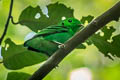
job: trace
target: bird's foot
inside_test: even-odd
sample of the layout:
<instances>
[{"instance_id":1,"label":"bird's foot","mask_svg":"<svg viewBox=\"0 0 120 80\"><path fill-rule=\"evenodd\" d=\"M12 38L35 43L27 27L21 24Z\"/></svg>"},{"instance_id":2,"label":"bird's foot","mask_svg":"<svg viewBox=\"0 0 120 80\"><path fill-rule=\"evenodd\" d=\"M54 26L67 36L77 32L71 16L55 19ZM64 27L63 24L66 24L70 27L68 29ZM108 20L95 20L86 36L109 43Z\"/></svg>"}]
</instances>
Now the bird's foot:
<instances>
[{"instance_id":1,"label":"bird's foot","mask_svg":"<svg viewBox=\"0 0 120 80\"><path fill-rule=\"evenodd\" d=\"M65 45L62 43L55 41L54 42L58 44L58 48L65 48Z\"/></svg>"},{"instance_id":2,"label":"bird's foot","mask_svg":"<svg viewBox=\"0 0 120 80\"><path fill-rule=\"evenodd\" d=\"M60 44L59 46L58 44L58 48L65 48L65 45L64 44Z\"/></svg>"}]
</instances>

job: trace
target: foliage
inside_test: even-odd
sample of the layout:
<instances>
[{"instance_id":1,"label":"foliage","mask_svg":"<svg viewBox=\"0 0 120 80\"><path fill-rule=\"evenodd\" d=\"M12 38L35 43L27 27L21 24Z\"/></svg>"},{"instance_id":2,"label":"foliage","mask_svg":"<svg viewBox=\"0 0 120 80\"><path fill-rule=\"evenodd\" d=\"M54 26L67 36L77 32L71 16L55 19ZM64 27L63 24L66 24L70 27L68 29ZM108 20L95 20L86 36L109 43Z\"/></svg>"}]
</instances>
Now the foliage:
<instances>
[{"instance_id":1,"label":"foliage","mask_svg":"<svg viewBox=\"0 0 120 80\"><path fill-rule=\"evenodd\" d=\"M48 10L49 14L48 12L49 17L43 14L42 11L39 6L38 6L34 8L30 6L29 6L25 9L23 10L19 18L19 23L23 25L25 25L31 29L32 30L36 32L39 30L40 30L51 25L57 24L60 20L61 22L61 18L64 17L68 18L69 17L73 17L73 9L68 8L64 5L63 4L55 3L56 4L51 4L47 6ZM34 17L38 15L37 14L41 15L37 18Z\"/></svg>"},{"instance_id":2,"label":"foliage","mask_svg":"<svg viewBox=\"0 0 120 80\"><path fill-rule=\"evenodd\" d=\"M120 44L118 44L120 40L120 34L113 36L112 37L113 31L114 33L116 29L112 26L106 26L104 27L100 30L102 31L95 34L88 39L88 42L92 42L88 44L93 44L97 47L99 51L103 53L103 54L111 59L113 58L111 57L110 54L115 57L115 56L120 57L120 53L119 55L120 49L119 50ZM87 17L83 17L81 20L84 24L86 20L87 22L88 20L88 24L91 20L92 22L93 16L88 15ZM102 34L104 35L101 35Z\"/></svg>"},{"instance_id":3,"label":"foliage","mask_svg":"<svg viewBox=\"0 0 120 80\"><path fill-rule=\"evenodd\" d=\"M39 30L43 28L48 26L49 25L55 24L61 20L63 16L68 17L73 17L73 10L69 8L68 9L65 5L56 3L55 4L51 4L48 6L48 10L50 10L49 13L49 17L51 18L48 18L44 15L43 14L40 9L39 7L33 8L34 7L29 7L24 10L23 11L20 16L19 19L19 23L23 25L23 24L30 28L32 30L37 32ZM28 66L39 63L47 59L46 56L42 55L42 54L30 51L25 48L24 48L23 44L21 45L17 45L12 41L10 40L12 39L6 39L5 42L5 47L4 46L2 50L3 62L6 68L11 69L13 70L22 68ZM40 12L41 14L41 16L39 20L37 20L34 18L36 13L37 13ZM59 16L58 17L59 12L60 11L60 12L61 12ZM65 11L63 12L62 10L64 9ZM55 10L59 10L58 12ZM6 46L7 45L9 45L9 47ZM7 50L4 49L8 48L7 49ZM54 20L54 24L53 22ZM44 23L46 24L43 24Z\"/></svg>"},{"instance_id":4,"label":"foliage","mask_svg":"<svg viewBox=\"0 0 120 80\"><path fill-rule=\"evenodd\" d=\"M27 80L31 75L26 73L20 72L9 72L7 78L7 80Z\"/></svg>"},{"instance_id":5,"label":"foliage","mask_svg":"<svg viewBox=\"0 0 120 80\"><path fill-rule=\"evenodd\" d=\"M54 3L47 6L48 10L48 13L49 17L48 17L42 13L42 11L39 6L35 7L29 6L22 11L20 15L18 20L19 24L27 26L30 29L35 32L37 32L42 29L50 25L54 25L58 23L62 18L63 17L67 17L65 18L71 17L75 17L73 16L74 10L72 9L67 7L63 4L58 3ZM5 41L5 45L2 49L3 62L4 66L8 69L12 69L13 70L19 69L36 64L37 64L47 59L48 58L44 55L40 53L30 51L23 47L23 44L21 44L17 45L12 39L8 38ZM104 53L103 54L111 59L113 58L109 55L109 53L113 56L115 56L120 57L120 53L119 55L120 49L119 50L120 44L118 44L120 40L120 34L113 36L111 35L117 30L112 26L106 26L100 30L102 31L90 37L86 42L88 45L92 45L92 44L96 46L100 52ZM9 72L8 75L7 80L19 80L18 76L19 77L22 77L21 80L24 80L30 76L29 74L16 72ZM94 17L90 15L86 16L83 16L81 20L81 21L84 25L87 20L88 23L91 22ZM79 45L79 49L84 49L87 47L84 45L80 46ZM35 17L38 12L40 14L40 18L35 18ZM102 37L101 34L101 33L103 33ZM17 76L14 76L15 75Z\"/></svg>"},{"instance_id":6,"label":"foliage","mask_svg":"<svg viewBox=\"0 0 120 80\"><path fill-rule=\"evenodd\" d=\"M19 18L19 23L23 25L25 25L33 31L37 32L37 31L46 27L50 25L54 25L59 22L62 18L63 16L67 18L68 17L73 17L73 10L71 8L67 8L65 5L57 3L52 4L48 5L49 17L49 18L44 15L41 10L39 6L38 6L35 8L34 8L30 6L23 10ZM6 39L5 42L5 46L2 50L3 62L6 68L11 69L18 69L35 64L39 63L47 59L46 58L46 57L39 53L34 52L30 51L23 47L23 45L17 45L10 39ZM120 45L116 43L120 40L119 35L112 37L113 41L111 42L109 42L107 41L111 39L112 33L116 30L112 27L105 27L102 29L100 30L105 34L102 36L100 36L100 33L96 34L95 34L85 42L89 45L94 44L99 50L100 51L106 56L111 57L107 54L110 53L114 56L115 55L118 57L120 57L119 52L120 52L119 47ZM89 15L85 17L82 17L81 21L84 25L87 20L88 24L94 17ZM36 13L40 13L41 15L41 16L38 20L34 18ZM80 44L79 49L84 49L86 48L85 45L81 45ZM6 46L9 45L8 47ZM54 24L53 22L54 20ZM7 51L6 49L7 47ZM58 15L59 14L61 15Z\"/></svg>"},{"instance_id":7,"label":"foliage","mask_svg":"<svg viewBox=\"0 0 120 80\"><path fill-rule=\"evenodd\" d=\"M118 44L120 40L120 35L113 36L111 40L112 33L116 30L112 27L108 27L110 28L108 30L107 27L104 27L102 30L104 34L104 36L100 36L100 34L93 35L91 38L91 39L93 43L99 50L101 52L106 56L107 56L112 59L112 56L111 58L110 54L115 57L115 56L120 57L120 53L119 55L120 51L120 48L119 50L120 44Z\"/></svg>"},{"instance_id":8,"label":"foliage","mask_svg":"<svg viewBox=\"0 0 120 80\"><path fill-rule=\"evenodd\" d=\"M5 47L2 48L2 50L3 62L6 68L16 70L14 69L18 69L28 66L39 63L47 59L48 58L44 55L40 53L30 51L23 47L23 45L16 45L12 40L11 42L11 38L10 40L9 38L5 40Z\"/></svg>"}]
</instances>

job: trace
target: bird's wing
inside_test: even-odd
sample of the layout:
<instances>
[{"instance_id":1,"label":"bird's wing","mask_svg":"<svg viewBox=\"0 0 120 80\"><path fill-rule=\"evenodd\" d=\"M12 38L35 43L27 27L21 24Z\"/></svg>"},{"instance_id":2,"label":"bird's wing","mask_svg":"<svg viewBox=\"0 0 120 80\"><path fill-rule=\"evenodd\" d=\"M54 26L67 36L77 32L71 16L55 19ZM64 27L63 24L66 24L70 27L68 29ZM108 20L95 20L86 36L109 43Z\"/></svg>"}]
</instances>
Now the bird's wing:
<instances>
[{"instance_id":1,"label":"bird's wing","mask_svg":"<svg viewBox=\"0 0 120 80\"><path fill-rule=\"evenodd\" d=\"M48 55L52 55L54 52L55 51L59 48L58 47L59 44L55 42L51 39L50 40L46 40L45 37L51 34L52 35L56 35L56 33L60 33L61 34L65 32L67 33L68 32L68 28L60 26L52 26L48 27L44 29L43 29L32 38L26 41L24 44L25 47L29 47L27 48L34 51L46 53Z\"/></svg>"},{"instance_id":2,"label":"bird's wing","mask_svg":"<svg viewBox=\"0 0 120 80\"><path fill-rule=\"evenodd\" d=\"M52 34L59 33L68 32L68 28L63 26L50 26L48 27L44 29L43 29L30 39L25 42L24 45L25 47L26 45L26 43L33 40L34 39L40 37L44 37ZM49 41L54 42L53 40L49 40Z\"/></svg>"},{"instance_id":3,"label":"bird's wing","mask_svg":"<svg viewBox=\"0 0 120 80\"><path fill-rule=\"evenodd\" d=\"M64 26L50 26L46 28L41 30L41 31L36 34L33 38L40 36L45 36L53 34L58 33L68 32L68 28Z\"/></svg>"},{"instance_id":4,"label":"bird's wing","mask_svg":"<svg viewBox=\"0 0 120 80\"><path fill-rule=\"evenodd\" d=\"M44 39L43 37L37 37L32 39L31 39L25 42L24 45L26 47L30 50L43 53L49 56L53 54L58 48L57 46L59 45L55 43Z\"/></svg>"}]
</instances>

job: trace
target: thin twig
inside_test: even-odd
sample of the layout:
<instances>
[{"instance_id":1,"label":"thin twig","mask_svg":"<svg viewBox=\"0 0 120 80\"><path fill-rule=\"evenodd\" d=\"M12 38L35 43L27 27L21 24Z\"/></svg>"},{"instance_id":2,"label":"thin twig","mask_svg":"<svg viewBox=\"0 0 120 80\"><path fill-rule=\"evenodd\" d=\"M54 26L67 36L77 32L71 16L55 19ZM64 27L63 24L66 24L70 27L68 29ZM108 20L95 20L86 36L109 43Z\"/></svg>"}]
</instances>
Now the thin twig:
<instances>
[{"instance_id":1,"label":"thin twig","mask_svg":"<svg viewBox=\"0 0 120 80\"><path fill-rule=\"evenodd\" d=\"M64 58L65 57L77 46L83 42L91 36L98 30L104 26L108 23L114 20L117 21L119 19L120 15L120 0L116 5L111 8L100 16L98 17L90 23L81 31L80 31L76 34L69 40L65 43L65 47L64 49L60 49L55 52L40 68L28 79L30 80L41 80L50 72L61 62Z\"/></svg>"},{"instance_id":2,"label":"thin twig","mask_svg":"<svg viewBox=\"0 0 120 80\"><path fill-rule=\"evenodd\" d=\"M11 0L9 12L9 14L6 22L4 31L0 39L0 45L1 45L4 38L7 32L8 27L10 20L12 12L13 4L13 0Z\"/></svg>"}]
</instances>

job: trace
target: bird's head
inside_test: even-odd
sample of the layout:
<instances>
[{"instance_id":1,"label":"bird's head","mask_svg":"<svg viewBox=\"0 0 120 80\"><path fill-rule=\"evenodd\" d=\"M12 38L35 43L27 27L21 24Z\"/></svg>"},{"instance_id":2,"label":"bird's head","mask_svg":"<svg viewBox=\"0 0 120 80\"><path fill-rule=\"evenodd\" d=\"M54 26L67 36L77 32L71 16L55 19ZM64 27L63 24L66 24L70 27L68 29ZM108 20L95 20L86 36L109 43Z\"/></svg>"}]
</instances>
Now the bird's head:
<instances>
[{"instance_id":1,"label":"bird's head","mask_svg":"<svg viewBox=\"0 0 120 80\"><path fill-rule=\"evenodd\" d=\"M73 18L68 18L66 19L61 21L59 24L61 26L69 27L70 28L75 32L79 29L83 27L82 23L77 19Z\"/></svg>"}]
</instances>

